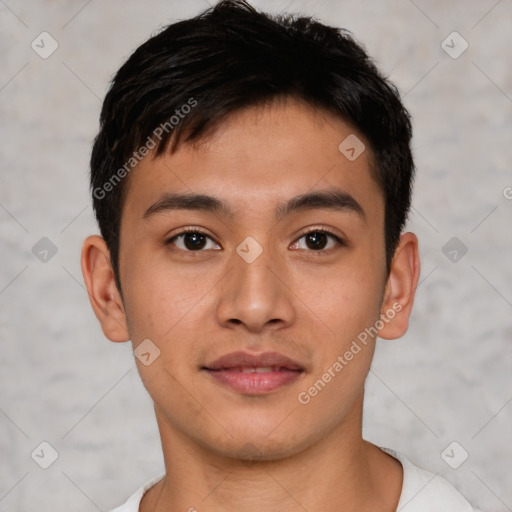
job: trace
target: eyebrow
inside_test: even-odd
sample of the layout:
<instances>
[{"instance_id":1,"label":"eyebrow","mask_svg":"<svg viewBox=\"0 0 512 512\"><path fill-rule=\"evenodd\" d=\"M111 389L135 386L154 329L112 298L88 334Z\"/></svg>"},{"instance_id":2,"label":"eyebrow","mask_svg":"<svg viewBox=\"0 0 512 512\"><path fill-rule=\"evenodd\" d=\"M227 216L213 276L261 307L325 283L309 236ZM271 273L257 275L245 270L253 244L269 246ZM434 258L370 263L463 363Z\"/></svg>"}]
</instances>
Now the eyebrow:
<instances>
[{"instance_id":1,"label":"eyebrow","mask_svg":"<svg viewBox=\"0 0 512 512\"><path fill-rule=\"evenodd\" d=\"M279 205L276 209L276 219L280 220L292 214L317 209L326 209L336 211L343 211L356 213L364 220L366 220L365 212L361 205L352 195L340 190L321 191L310 192L296 196ZM234 214L230 207L220 199L209 195L188 193L184 194L172 193L165 193L143 213L143 218L147 219L159 213L177 210L191 210L219 214L232 218Z\"/></svg>"}]
</instances>

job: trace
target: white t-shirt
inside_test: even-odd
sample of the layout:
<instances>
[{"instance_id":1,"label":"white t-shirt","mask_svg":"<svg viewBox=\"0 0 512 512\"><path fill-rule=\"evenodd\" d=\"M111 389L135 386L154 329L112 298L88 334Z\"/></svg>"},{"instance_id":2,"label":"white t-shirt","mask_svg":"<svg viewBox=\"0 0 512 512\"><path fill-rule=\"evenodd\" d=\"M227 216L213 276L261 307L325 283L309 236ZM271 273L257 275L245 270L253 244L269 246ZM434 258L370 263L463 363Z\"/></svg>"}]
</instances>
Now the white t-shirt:
<instances>
[{"instance_id":1,"label":"white t-shirt","mask_svg":"<svg viewBox=\"0 0 512 512\"><path fill-rule=\"evenodd\" d=\"M414 466L409 460L402 455L392 450L385 448L380 448L395 458L403 465L403 484L400 498L397 508L397 512L475 512L473 508L457 490L443 478L439 476ZM112 510L111 512L139 512L139 506L145 492L165 476L165 474L161 474L148 482L136 491L125 504Z\"/></svg>"}]
</instances>

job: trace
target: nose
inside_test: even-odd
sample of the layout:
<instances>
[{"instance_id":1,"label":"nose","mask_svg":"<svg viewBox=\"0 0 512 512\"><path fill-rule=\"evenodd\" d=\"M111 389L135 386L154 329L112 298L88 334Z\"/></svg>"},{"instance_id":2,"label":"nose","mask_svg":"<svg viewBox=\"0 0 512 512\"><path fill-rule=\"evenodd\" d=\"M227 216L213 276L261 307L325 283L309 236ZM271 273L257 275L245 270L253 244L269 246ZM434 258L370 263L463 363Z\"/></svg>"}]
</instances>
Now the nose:
<instances>
[{"instance_id":1,"label":"nose","mask_svg":"<svg viewBox=\"0 0 512 512\"><path fill-rule=\"evenodd\" d=\"M268 330L279 330L292 324L295 318L295 311L292 300L293 294L286 282L286 277L283 264L271 256L271 250L264 250L256 260L249 263L236 253L232 256L232 271L228 273L220 290L220 297L217 307L217 319L220 325L229 328L241 328L252 333L258 333Z\"/></svg>"}]
</instances>

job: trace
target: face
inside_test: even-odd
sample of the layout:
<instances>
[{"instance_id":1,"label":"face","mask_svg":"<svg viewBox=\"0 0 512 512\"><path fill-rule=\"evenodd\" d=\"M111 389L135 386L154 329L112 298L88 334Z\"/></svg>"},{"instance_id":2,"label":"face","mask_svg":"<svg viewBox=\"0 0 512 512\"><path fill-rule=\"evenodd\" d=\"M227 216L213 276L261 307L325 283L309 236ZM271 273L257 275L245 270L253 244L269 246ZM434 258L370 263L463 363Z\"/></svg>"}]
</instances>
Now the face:
<instances>
[{"instance_id":1,"label":"face","mask_svg":"<svg viewBox=\"0 0 512 512\"><path fill-rule=\"evenodd\" d=\"M330 114L291 100L237 112L199 145L182 144L176 154L144 159L130 175L121 227L119 268L123 295L123 310L134 349L146 339L148 366L137 360L140 375L153 401L161 430L190 440L220 455L238 456L248 450L262 458L271 459L293 454L338 431L358 430L364 383L373 356L374 331L365 331L380 319L386 287L383 195L370 173L371 155L368 146L355 160L346 156L338 147L350 135L365 139L348 124Z\"/></svg>"}]
</instances>

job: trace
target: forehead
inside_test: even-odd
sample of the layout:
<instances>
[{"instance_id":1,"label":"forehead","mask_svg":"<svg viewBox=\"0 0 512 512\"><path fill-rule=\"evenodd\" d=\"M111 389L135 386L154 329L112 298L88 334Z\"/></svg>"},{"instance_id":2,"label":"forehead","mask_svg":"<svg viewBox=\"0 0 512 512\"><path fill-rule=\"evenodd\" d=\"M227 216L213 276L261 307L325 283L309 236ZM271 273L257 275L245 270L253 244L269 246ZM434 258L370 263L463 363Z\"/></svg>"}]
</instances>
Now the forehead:
<instances>
[{"instance_id":1,"label":"forehead","mask_svg":"<svg viewBox=\"0 0 512 512\"><path fill-rule=\"evenodd\" d=\"M383 198L379 187L374 180L371 169L373 157L364 137L346 121L326 111L297 100L283 99L265 105L246 108L232 114L222 122L206 137L193 144L182 142L174 154L165 153L155 159L150 154L132 171L129 180L124 213L140 215L165 192L207 194L226 199L234 209L263 211L267 207L290 197L319 189L336 188L354 196L361 203L366 203L365 209L378 214L383 205Z\"/></svg>"}]
</instances>

